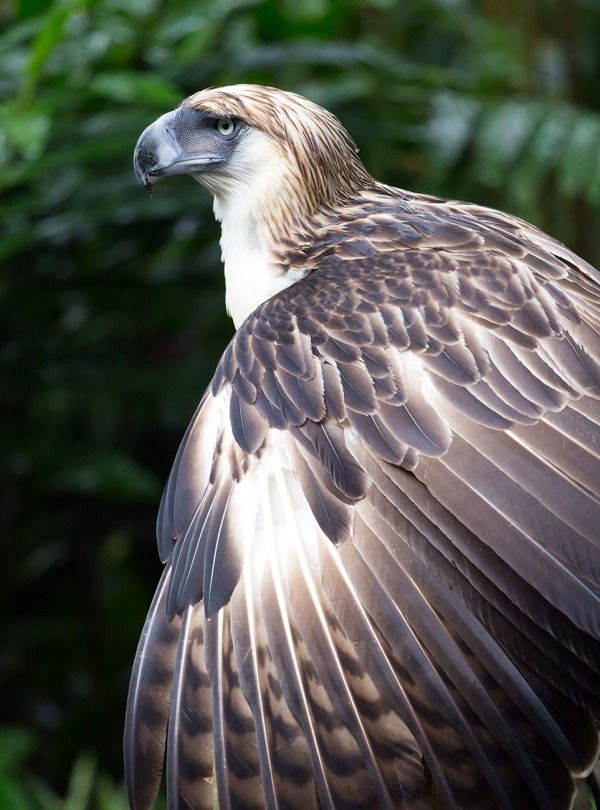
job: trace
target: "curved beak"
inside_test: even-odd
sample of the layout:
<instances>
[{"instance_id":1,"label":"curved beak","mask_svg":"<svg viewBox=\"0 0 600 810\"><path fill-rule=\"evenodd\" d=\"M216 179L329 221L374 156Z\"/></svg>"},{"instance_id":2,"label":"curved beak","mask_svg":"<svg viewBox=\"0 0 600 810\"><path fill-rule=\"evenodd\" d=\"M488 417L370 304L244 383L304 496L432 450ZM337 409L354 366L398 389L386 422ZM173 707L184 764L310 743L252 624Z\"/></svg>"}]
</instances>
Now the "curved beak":
<instances>
[{"instance_id":1,"label":"curved beak","mask_svg":"<svg viewBox=\"0 0 600 810\"><path fill-rule=\"evenodd\" d=\"M219 154L210 138L202 137L202 132L195 136L198 112L188 108L179 108L162 116L144 130L135 147L133 160L136 177L143 187L152 194L153 187L150 179L170 175L194 173L223 162L225 158L224 154Z\"/></svg>"}]
</instances>

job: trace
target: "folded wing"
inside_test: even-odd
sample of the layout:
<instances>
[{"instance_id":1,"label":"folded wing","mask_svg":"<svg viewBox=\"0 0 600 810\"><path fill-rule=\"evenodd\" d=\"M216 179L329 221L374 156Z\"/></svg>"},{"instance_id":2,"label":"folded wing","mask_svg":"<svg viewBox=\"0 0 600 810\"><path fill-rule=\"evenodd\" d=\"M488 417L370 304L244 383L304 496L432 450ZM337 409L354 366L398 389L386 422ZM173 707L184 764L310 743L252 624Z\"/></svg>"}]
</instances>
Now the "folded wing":
<instances>
[{"instance_id":1,"label":"folded wing","mask_svg":"<svg viewBox=\"0 0 600 810\"><path fill-rule=\"evenodd\" d=\"M375 200L364 223L350 210L354 230L317 239L301 256L310 274L257 309L236 332L182 444L162 501L158 541L167 570L147 622L132 681L126 737L129 788L135 808L149 807L158 788L164 745L171 806L213 807L213 785L221 808L554 808L570 808L576 788L597 762L600 709L600 285L595 271L557 243L521 222L475 207L424 200L412 209L410 195L402 202L389 193ZM142 742L151 756L136 756Z\"/></svg>"}]
</instances>

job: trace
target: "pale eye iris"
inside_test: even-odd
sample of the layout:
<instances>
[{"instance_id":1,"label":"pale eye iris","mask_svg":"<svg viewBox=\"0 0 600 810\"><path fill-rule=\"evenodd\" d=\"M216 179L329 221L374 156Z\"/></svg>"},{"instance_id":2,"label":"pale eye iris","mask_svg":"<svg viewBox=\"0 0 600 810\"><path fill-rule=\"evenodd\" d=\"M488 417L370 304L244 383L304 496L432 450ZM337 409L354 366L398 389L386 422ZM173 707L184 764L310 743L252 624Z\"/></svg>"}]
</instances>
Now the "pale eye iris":
<instances>
[{"instance_id":1,"label":"pale eye iris","mask_svg":"<svg viewBox=\"0 0 600 810\"><path fill-rule=\"evenodd\" d=\"M224 136L228 136L234 133L235 127L235 123L232 119L228 118L222 118L217 121L217 129L219 133Z\"/></svg>"}]
</instances>

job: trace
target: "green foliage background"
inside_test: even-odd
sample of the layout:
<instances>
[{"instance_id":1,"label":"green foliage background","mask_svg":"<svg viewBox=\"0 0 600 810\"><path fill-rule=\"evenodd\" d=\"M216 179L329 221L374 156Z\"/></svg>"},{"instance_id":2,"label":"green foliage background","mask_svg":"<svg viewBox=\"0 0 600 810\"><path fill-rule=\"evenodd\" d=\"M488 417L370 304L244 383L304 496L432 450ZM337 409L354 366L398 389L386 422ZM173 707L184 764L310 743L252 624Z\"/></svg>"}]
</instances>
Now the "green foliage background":
<instances>
[{"instance_id":1,"label":"green foliage background","mask_svg":"<svg viewBox=\"0 0 600 810\"><path fill-rule=\"evenodd\" d=\"M335 111L356 139L367 167L381 180L423 191L478 201L515 212L556 235L594 263L600 260L600 5L589 0L233 0L0 0L0 450L2 486L0 496L0 678L3 698L0 713L0 807L121 808L121 730L129 672L142 622L160 571L154 547L154 520L161 490L180 438L233 328L225 317L216 230L208 197L185 177L158 185L153 199L137 188L130 161L137 136L149 122L201 87L244 81L272 84L300 92Z\"/></svg>"}]
</instances>

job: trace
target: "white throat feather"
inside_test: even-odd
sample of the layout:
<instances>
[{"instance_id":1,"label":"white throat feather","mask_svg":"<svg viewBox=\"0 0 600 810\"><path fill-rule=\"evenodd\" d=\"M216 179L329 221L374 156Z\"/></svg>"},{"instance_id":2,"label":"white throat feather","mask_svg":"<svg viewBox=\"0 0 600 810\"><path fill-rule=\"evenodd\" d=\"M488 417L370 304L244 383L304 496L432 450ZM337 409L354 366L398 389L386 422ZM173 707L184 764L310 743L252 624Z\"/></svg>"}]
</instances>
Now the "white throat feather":
<instances>
[{"instance_id":1,"label":"white throat feather","mask_svg":"<svg viewBox=\"0 0 600 810\"><path fill-rule=\"evenodd\" d=\"M221 248L225 274L227 310L237 328L256 307L303 276L305 271L290 269L283 261L282 241L302 218L303 210L302 200L288 162L271 139L259 130L249 130L244 136L243 148L237 150L225 173L218 180L218 187L213 186L215 218L221 223Z\"/></svg>"}]
</instances>

